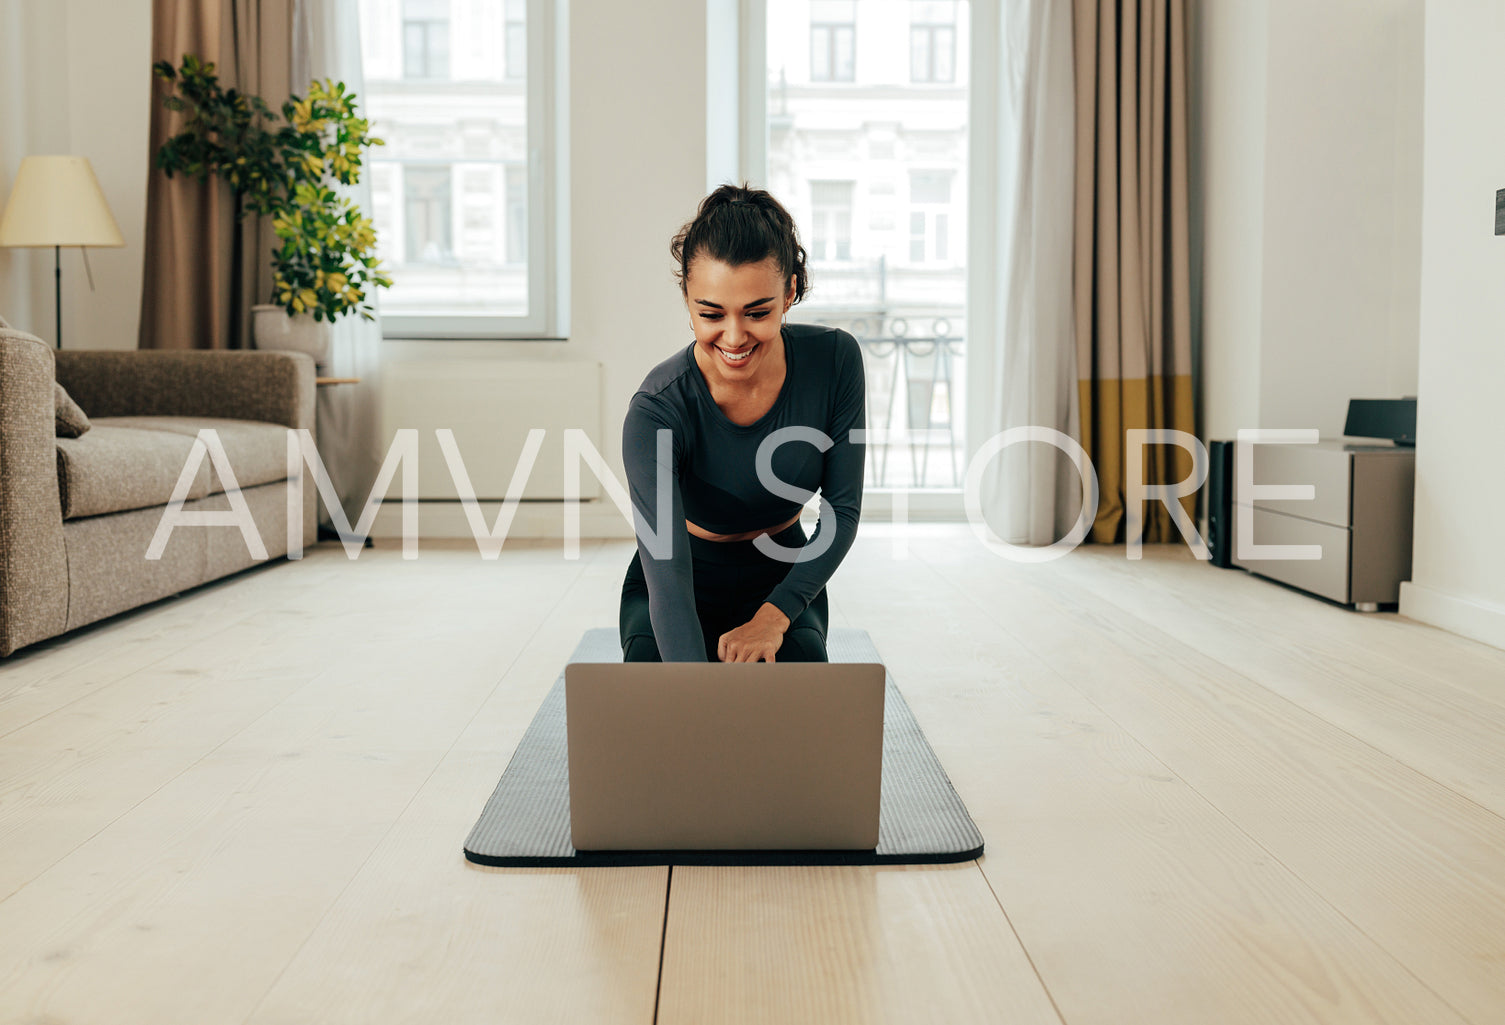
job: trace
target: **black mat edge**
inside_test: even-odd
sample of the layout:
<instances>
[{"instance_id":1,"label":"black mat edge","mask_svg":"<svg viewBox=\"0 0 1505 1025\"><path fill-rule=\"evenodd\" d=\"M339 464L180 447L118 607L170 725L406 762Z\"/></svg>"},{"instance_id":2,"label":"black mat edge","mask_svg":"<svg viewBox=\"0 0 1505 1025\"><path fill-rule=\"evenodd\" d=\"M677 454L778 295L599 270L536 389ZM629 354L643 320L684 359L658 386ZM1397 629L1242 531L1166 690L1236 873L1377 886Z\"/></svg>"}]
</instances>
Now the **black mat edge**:
<instances>
[{"instance_id":1,"label":"black mat edge","mask_svg":"<svg viewBox=\"0 0 1505 1025\"><path fill-rule=\"evenodd\" d=\"M878 855L873 851L830 850L798 851L775 850L765 851L733 850L721 851L671 850L663 851L579 852L567 857L523 856L492 856L476 854L467 849L464 853L468 862L489 867L638 866L659 865L706 866L765 866L872 865L944 864L969 861L981 856L985 846L980 844L975 849L955 852L937 852L907 855Z\"/></svg>"}]
</instances>

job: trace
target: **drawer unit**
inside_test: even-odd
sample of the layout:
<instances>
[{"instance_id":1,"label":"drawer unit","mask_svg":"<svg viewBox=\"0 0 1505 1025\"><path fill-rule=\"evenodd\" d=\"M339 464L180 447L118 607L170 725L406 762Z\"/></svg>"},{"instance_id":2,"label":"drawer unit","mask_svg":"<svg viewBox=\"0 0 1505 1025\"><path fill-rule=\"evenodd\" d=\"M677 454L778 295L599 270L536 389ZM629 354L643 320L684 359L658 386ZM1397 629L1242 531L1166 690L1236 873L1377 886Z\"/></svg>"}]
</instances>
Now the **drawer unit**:
<instances>
[{"instance_id":1,"label":"drawer unit","mask_svg":"<svg viewBox=\"0 0 1505 1025\"><path fill-rule=\"evenodd\" d=\"M1275 499L1233 500L1233 565L1338 602L1368 610L1399 601L1399 583L1410 578L1414 484L1414 449L1329 438L1314 444L1258 444L1251 447L1254 484L1311 484L1316 492L1311 500ZM1320 545L1323 557L1311 560L1245 557L1238 551L1237 540L1241 520L1252 517L1255 545Z\"/></svg>"}]
</instances>

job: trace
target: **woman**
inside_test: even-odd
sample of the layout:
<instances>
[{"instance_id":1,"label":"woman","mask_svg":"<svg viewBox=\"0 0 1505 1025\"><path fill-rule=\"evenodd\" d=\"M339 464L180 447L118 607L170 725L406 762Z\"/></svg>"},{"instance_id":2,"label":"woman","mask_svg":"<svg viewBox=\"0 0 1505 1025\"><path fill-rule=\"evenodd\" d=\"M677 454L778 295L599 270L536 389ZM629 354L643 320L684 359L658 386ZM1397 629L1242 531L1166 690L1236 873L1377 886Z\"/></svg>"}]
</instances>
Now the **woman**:
<instances>
[{"instance_id":1,"label":"woman","mask_svg":"<svg viewBox=\"0 0 1505 1025\"><path fill-rule=\"evenodd\" d=\"M849 549L859 523L866 445L849 433L864 428L865 386L860 347L846 330L786 323L784 315L807 291L806 256L789 213L768 192L724 184L703 200L695 218L674 237L671 247L695 340L651 370L630 402L623 433L623 453L639 542L622 587L619 627L625 661L827 661L828 604L825 585ZM818 488L822 515L808 540L799 522L800 509ZM668 430L661 464L658 434Z\"/></svg>"}]
</instances>

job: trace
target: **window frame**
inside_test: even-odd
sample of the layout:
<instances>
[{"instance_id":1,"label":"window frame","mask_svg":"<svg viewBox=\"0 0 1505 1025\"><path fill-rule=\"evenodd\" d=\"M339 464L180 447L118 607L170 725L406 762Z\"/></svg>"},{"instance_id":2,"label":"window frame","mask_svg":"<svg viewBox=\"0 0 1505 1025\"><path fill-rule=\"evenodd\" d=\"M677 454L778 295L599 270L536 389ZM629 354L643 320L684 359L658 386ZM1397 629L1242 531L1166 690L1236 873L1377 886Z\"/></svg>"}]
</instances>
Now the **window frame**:
<instances>
[{"instance_id":1,"label":"window frame","mask_svg":"<svg viewBox=\"0 0 1505 1025\"><path fill-rule=\"evenodd\" d=\"M568 65L567 1L559 0L526 0L527 51L524 81L527 98L527 224L528 314L511 316L380 314L384 340L566 341L569 329L568 174L568 138L566 133ZM506 73L505 32L504 51L499 57Z\"/></svg>"}]
</instances>

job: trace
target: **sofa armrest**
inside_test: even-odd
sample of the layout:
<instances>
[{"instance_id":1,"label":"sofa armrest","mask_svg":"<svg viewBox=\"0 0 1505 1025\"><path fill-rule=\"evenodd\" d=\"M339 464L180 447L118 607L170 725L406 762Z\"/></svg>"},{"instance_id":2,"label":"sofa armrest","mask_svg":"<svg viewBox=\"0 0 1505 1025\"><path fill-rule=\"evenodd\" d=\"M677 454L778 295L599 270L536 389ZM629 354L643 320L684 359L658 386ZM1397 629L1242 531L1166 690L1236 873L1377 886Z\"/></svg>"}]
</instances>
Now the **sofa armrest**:
<instances>
[{"instance_id":1,"label":"sofa armrest","mask_svg":"<svg viewBox=\"0 0 1505 1025\"><path fill-rule=\"evenodd\" d=\"M263 421L314 430L316 395L315 359L306 353L286 351L229 350L63 350L56 353L56 378L88 416L203 416Z\"/></svg>"},{"instance_id":2,"label":"sofa armrest","mask_svg":"<svg viewBox=\"0 0 1505 1025\"><path fill-rule=\"evenodd\" d=\"M54 355L51 347L32 335L0 328L0 657L31 642L63 632L67 624L68 576L58 481L53 392Z\"/></svg>"}]
</instances>

